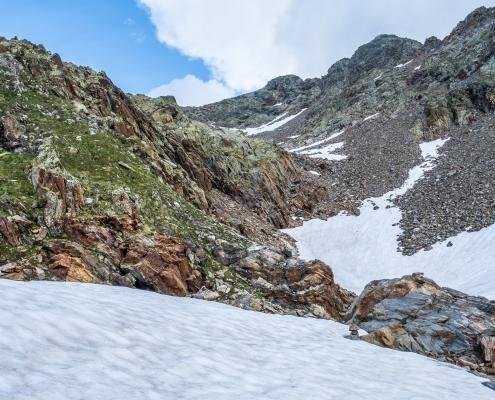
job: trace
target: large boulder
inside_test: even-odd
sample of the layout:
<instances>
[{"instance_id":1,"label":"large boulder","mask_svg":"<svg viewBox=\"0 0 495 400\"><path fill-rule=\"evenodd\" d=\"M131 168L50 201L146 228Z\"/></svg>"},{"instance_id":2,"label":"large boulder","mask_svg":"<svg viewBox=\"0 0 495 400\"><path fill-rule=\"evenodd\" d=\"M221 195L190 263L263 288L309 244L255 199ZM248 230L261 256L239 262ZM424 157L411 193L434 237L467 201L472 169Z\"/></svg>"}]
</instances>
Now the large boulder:
<instances>
[{"instance_id":1,"label":"large boulder","mask_svg":"<svg viewBox=\"0 0 495 400\"><path fill-rule=\"evenodd\" d=\"M346 315L346 321L357 325L368 332L362 339L370 343L385 347L414 352L435 357L444 357L448 360L462 364L470 361L472 367L483 361L492 363L490 347L485 352L488 356L483 356L480 346L481 340L489 347L492 342L490 333L495 327L495 302L482 297L471 296L449 288L442 288L433 281L424 277L420 272L412 275L407 275L399 279L388 279L373 281L367 285L359 297L353 302Z\"/></svg>"}]
</instances>

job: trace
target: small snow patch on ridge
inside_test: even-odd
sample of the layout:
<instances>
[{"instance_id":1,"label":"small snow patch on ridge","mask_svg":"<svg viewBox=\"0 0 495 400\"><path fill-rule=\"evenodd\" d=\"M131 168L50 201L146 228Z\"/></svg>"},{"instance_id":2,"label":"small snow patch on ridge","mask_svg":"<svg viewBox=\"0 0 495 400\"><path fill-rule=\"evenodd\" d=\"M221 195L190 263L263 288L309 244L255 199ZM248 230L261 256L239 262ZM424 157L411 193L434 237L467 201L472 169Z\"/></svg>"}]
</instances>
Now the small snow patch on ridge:
<instances>
[{"instance_id":1,"label":"small snow patch on ridge","mask_svg":"<svg viewBox=\"0 0 495 400\"><path fill-rule=\"evenodd\" d=\"M273 131L278 128L295 118L308 109L306 107L296 114L288 117L284 119L280 119L287 114L287 112L277 117L273 120L263 125L254 128L250 128L240 129L242 131L248 136L259 134L263 132Z\"/></svg>"},{"instance_id":2,"label":"small snow patch on ridge","mask_svg":"<svg viewBox=\"0 0 495 400\"><path fill-rule=\"evenodd\" d=\"M411 63L413 60L411 60L403 64L400 64L393 68L401 68Z\"/></svg>"}]
</instances>

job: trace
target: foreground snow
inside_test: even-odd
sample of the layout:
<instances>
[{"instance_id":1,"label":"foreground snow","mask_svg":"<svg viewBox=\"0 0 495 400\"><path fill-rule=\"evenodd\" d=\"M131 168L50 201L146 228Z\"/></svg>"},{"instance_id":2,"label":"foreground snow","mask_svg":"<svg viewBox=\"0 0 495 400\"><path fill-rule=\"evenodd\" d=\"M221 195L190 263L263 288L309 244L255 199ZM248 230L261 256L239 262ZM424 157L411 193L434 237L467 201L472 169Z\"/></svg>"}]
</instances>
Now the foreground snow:
<instances>
[{"instance_id":1,"label":"foreground snow","mask_svg":"<svg viewBox=\"0 0 495 400\"><path fill-rule=\"evenodd\" d=\"M347 327L334 322L251 312L216 303L187 298L176 298L138 290L97 285L70 283L0 281L0 329L2 333L0 344L0 398L11 399L225 399L327 399L331 398L362 399L487 399L494 393L481 384L482 379L456 367L413 354L384 349L366 343L346 340Z\"/></svg>"},{"instance_id":2,"label":"foreground snow","mask_svg":"<svg viewBox=\"0 0 495 400\"><path fill-rule=\"evenodd\" d=\"M342 213L325 221L317 219L306 222L300 227L284 231L296 239L301 258L306 259L320 259L333 267L336 283L359 294L366 284L373 280L387 278L394 278L415 272L422 272L442 286L447 286L474 295L482 295L495 300L495 275L492 271L495 264L495 224L474 233L464 232L446 241L434 245L432 251L421 251L407 258L397 251L397 237L401 231L397 224L401 218L401 211L397 207L386 209L387 205L394 205L387 200L404 193L421 178L425 170L432 168L430 161L437 155L436 150L446 141L438 140L420 145L426 162L410 171L409 178L402 187L377 198L369 199L360 207L360 216L348 216ZM453 243L453 247L445 247L449 240ZM379 206L378 210L373 209L375 205Z\"/></svg>"}]
</instances>

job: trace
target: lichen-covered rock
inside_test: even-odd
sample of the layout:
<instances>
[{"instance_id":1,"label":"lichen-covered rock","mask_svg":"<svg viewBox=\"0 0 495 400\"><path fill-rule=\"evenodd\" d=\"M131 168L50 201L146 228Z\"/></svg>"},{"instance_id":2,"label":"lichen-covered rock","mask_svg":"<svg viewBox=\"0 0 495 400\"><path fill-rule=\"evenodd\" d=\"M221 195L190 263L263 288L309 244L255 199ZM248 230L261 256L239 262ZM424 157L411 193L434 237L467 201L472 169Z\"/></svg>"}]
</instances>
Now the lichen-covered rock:
<instances>
[{"instance_id":1,"label":"lichen-covered rock","mask_svg":"<svg viewBox=\"0 0 495 400\"><path fill-rule=\"evenodd\" d=\"M54 235L58 235L63 232L65 223L75 218L84 206L83 196L83 192L79 181L65 170L53 149L49 148L43 150L33 162L31 177L35 192L39 194L44 200L46 204L44 210L44 222Z\"/></svg>"}]
</instances>

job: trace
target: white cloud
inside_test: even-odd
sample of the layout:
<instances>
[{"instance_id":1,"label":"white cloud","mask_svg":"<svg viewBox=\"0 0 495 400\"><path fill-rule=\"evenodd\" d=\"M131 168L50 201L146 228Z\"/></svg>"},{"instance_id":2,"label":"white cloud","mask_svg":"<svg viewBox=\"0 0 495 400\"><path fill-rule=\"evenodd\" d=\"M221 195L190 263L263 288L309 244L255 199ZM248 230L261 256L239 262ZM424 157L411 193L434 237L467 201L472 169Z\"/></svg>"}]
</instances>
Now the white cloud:
<instances>
[{"instance_id":1,"label":"white cloud","mask_svg":"<svg viewBox=\"0 0 495 400\"><path fill-rule=\"evenodd\" d=\"M287 74L295 74L305 78L323 75L334 62L343 57L350 57L357 48L382 33L390 33L423 41L430 36L445 37L466 15L477 7L495 5L495 0L417 0L410 2L391 0L236 0L135 0L140 4L148 8L152 22L156 26L158 39L188 56L202 59L211 70L213 78L238 91L249 91L260 87L274 77Z\"/></svg>"},{"instance_id":2,"label":"white cloud","mask_svg":"<svg viewBox=\"0 0 495 400\"><path fill-rule=\"evenodd\" d=\"M175 96L177 103L181 106L198 106L215 102L227 98L235 96L235 90L215 80L210 80L205 82L192 75L186 75L184 78L172 80L170 83L162 85L151 90L147 96L154 97L170 95Z\"/></svg>"}]
</instances>

